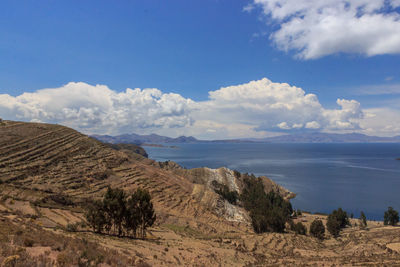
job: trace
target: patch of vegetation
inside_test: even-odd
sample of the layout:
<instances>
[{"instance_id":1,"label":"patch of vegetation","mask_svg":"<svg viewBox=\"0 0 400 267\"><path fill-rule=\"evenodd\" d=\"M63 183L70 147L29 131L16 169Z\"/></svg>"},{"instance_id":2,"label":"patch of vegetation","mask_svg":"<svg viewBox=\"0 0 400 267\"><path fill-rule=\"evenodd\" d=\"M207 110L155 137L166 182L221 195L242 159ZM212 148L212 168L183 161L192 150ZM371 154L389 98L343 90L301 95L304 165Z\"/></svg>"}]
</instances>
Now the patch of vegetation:
<instances>
[{"instance_id":1,"label":"patch of vegetation","mask_svg":"<svg viewBox=\"0 0 400 267\"><path fill-rule=\"evenodd\" d=\"M24 246L27 247L32 247L34 244L34 240L30 238L25 238L23 242Z\"/></svg>"},{"instance_id":2,"label":"patch of vegetation","mask_svg":"<svg viewBox=\"0 0 400 267\"><path fill-rule=\"evenodd\" d=\"M78 224L68 223L66 226L66 230L69 232L77 232L78 228Z\"/></svg>"},{"instance_id":3,"label":"patch of vegetation","mask_svg":"<svg viewBox=\"0 0 400 267\"><path fill-rule=\"evenodd\" d=\"M253 175L245 175L243 180L244 184L244 188L242 194L240 195L240 199L245 209L249 212L254 230L256 233L271 232L283 232L285 228L285 225L293 211L292 207L289 201L284 200L280 195L272 191L267 194L265 193L263 184L261 178L257 178Z\"/></svg>"},{"instance_id":4,"label":"patch of vegetation","mask_svg":"<svg viewBox=\"0 0 400 267\"><path fill-rule=\"evenodd\" d=\"M216 193L220 195L230 203L234 205L236 205L239 198L239 195L237 191L230 191L228 186L220 183L214 180L212 182L212 186L213 186Z\"/></svg>"},{"instance_id":5,"label":"patch of vegetation","mask_svg":"<svg viewBox=\"0 0 400 267\"><path fill-rule=\"evenodd\" d=\"M392 226L396 225L399 221L399 215L398 211L394 210L392 207L388 207L388 209L384 214L384 225L392 225Z\"/></svg>"},{"instance_id":6,"label":"patch of vegetation","mask_svg":"<svg viewBox=\"0 0 400 267\"><path fill-rule=\"evenodd\" d=\"M360 225L363 229L364 228L367 226L367 220L365 215L363 211L361 211L360 216Z\"/></svg>"},{"instance_id":7,"label":"patch of vegetation","mask_svg":"<svg viewBox=\"0 0 400 267\"><path fill-rule=\"evenodd\" d=\"M331 235L335 237L338 237L340 233L341 229L345 228L348 225L350 225L349 219L347 213L340 208L338 210L334 210L328 217L327 222L327 228Z\"/></svg>"},{"instance_id":8,"label":"patch of vegetation","mask_svg":"<svg viewBox=\"0 0 400 267\"><path fill-rule=\"evenodd\" d=\"M71 198L62 194L58 193L54 194L52 194L34 202L35 205L48 207L73 206L75 205Z\"/></svg>"},{"instance_id":9,"label":"patch of vegetation","mask_svg":"<svg viewBox=\"0 0 400 267\"><path fill-rule=\"evenodd\" d=\"M322 240L324 237L325 230L325 226L323 224L321 220L317 219L315 219L312 223L310 227L310 231L309 231L312 236Z\"/></svg>"},{"instance_id":10,"label":"patch of vegetation","mask_svg":"<svg viewBox=\"0 0 400 267\"><path fill-rule=\"evenodd\" d=\"M291 221L290 222L290 226L291 230L298 234L302 235L306 235L307 231L307 229L303 223L299 222L296 223L296 224Z\"/></svg>"},{"instance_id":11,"label":"patch of vegetation","mask_svg":"<svg viewBox=\"0 0 400 267\"><path fill-rule=\"evenodd\" d=\"M108 234L112 232L117 234L119 236L127 235L128 236L145 238L146 229L154 224L156 217L150 195L148 191L138 188L132 195L128 197L123 190L117 188L115 189L109 187L102 201L94 201L87 207L85 215L87 222L92 228L94 232L101 233L104 231Z\"/></svg>"}]
</instances>

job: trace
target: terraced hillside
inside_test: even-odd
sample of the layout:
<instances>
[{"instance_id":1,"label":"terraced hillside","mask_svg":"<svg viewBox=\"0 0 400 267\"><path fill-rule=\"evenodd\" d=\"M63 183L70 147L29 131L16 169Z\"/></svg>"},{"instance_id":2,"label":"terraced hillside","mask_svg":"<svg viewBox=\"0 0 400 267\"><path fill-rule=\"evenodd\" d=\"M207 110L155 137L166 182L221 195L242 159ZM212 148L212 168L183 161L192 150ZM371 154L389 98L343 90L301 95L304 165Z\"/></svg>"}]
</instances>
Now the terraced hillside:
<instances>
[{"instance_id":1,"label":"terraced hillside","mask_svg":"<svg viewBox=\"0 0 400 267\"><path fill-rule=\"evenodd\" d=\"M225 168L215 170L206 168L186 170L172 162L158 163L134 152L136 147L111 147L69 128L57 125L3 121L0 127L0 266L204 266L400 266L400 227L383 226L381 222L368 222L368 229L362 229L357 226L359 220L351 219L352 227L347 227L339 238L335 239L326 234L326 239L321 241L309 236L297 235L289 230L280 234L274 233L254 234L248 224L248 216L244 210L230 204L213 191L213 180L227 185L231 189L241 190L239 174ZM148 189L152 196L157 215L156 225L150 229L147 240L143 240L95 234L84 223L83 208L88 198L101 198L108 185L121 188L130 192L139 187ZM293 194L266 178L262 178L267 190L274 190L290 199ZM294 220L302 222L308 227L317 216L326 224L326 216L305 213Z\"/></svg>"},{"instance_id":2,"label":"terraced hillside","mask_svg":"<svg viewBox=\"0 0 400 267\"><path fill-rule=\"evenodd\" d=\"M193 192L196 186L183 177L161 169L155 162L137 154L133 155L113 149L109 146L69 128L57 125L30 123L25 123L6 121L4 125L0 127L0 178L3 183L2 194L26 201L37 203L41 206L67 197L72 206L83 202L88 198L95 198L102 195L108 186L118 187L128 191L141 187L149 190L154 200L160 223L168 221L183 224L189 224L207 231L228 230L231 225L223 218L217 216L207 201L200 201ZM219 197L210 190L208 199L211 203Z\"/></svg>"}]
</instances>

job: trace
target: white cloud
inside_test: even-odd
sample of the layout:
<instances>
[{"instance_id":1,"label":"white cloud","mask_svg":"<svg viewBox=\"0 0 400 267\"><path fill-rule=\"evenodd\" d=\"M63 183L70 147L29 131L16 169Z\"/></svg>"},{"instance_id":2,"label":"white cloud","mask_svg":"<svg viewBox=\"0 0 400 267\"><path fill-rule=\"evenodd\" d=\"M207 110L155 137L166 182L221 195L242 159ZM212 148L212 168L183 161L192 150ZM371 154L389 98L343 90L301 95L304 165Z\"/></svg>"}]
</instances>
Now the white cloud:
<instances>
[{"instance_id":1,"label":"white cloud","mask_svg":"<svg viewBox=\"0 0 400 267\"><path fill-rule=\"evenodd\" d=\"M220 123L233 122L231 121L247 124L252 124L257 130L272 131L277 131L295 129L346 129L350 130L358 129L357 119L362 118L362 113L359 102L352 100L337 100L340 109L324 109L315 94L307 94L300 88L284 83L275 83L265 78L260 80L234 86L225 87L218 90L209 92L209 100L202 103L194 113L194 117L202 119L212 118Z\"/></svg>"},{"instance_id":2,"label":"white cloud","mask_svg":"<svg viewBox=\"0 0 400 267\"><path fill-rule=\"evenodd\" d=\"M321 127L319 123L315 121L310 122L306 123L305 128L310 129L319 129Z\"/></svg>"},{"instance_id":3,"label":"white cloud","mask_svg":"<svg viewBox=\"0 0 400 267\"><path fill-rule=\"evenodd\" d=\"M165 94L157 89L128 89L124 92L118 93L103 85L93 86L82 82L76 83L72 82L59 88L37 90L33 93L25 93L19 96L0 95L0 116L10 119L60 123L85 132L94 133L100 132L114 134L129 131L150 128L154 129L164 127L168 128L188 126L192 121L189 115L193 101L176 94Z\"/></svg>"},{"instance_id":4,"label":"white cloud","mask_svg":"<svg viewBox=\"0 0 400 267\"><path fill-rule=\"evenodd\" d=\"M337 53L355 53L369 56L400 53L400 13L394 9L400 6L400 0L274 0L254 0L253 6L260 6L263 10L264 14L274 22L279 24L279 29L272 33L270 37L279 49L286 51L294 51L297 57L304 59L314 59Z\"/></svg>"},{"instance_id":5,"label":"white cloud","mask_svg":"<svg viewBox=\"0 0 400 267\"><path fill-rule=\"evenodd\" d=\"M286 130L292 129L291 128L286 122L282 122L276 125L281 129Z\"/></svg>"},{"instance_id":6,"label":"white cloud","mask_svg":"<svg viewBox=\"0 0 400 267\"><path fill-rule=\"evenodd\" d=\"M44 89L31 93L25 93L15 97L4 94L0 95L0 117L5 119L46 122L63 124L87 133L111 134L136 133L156 133L170 136L185 135L193 135L200 138L215 139L271 136L277 133L293 131L319 131L342 132L356 131L383 135L398 134L397 129L399 124L400 112L394 109L389 111L375 110L368 110L368 116L364 116L360 103L354 100L337 99L338 109L325 109L314 94L307 94L303 89L284 83L275 83L265 78L260 80L233 86L225 87L209 92L209 100L200 102L196 102L176 94L164 93L157 89L127 89L123 92L117 92L103 85L94 86L84 83L70 83L58 88Z\"/></svg>"},{"instance_id":7,"label":"white cloud","mask_svg":"<svg viewBox=\"0 0 400 267\"><path fill-rule=\"evenodd\" d=\"M364 110L366 115L364 119L360 121L360 125L363 130L361 131L367 135L390 136L400 135L400 110L396 109L388 108L373 108Z\"/></svg>"}]
</instances>

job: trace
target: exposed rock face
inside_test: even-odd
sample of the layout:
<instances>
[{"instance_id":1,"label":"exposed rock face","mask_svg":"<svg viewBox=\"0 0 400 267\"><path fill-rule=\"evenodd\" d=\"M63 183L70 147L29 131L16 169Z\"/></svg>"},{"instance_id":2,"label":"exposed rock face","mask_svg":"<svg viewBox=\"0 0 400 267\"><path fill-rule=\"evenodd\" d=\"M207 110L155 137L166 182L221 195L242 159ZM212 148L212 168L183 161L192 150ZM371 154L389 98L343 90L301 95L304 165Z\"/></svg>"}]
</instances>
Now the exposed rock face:
<instances>
[{"instance_id":1,"label":"exposed rock face","mask_svg":"<svg viewBox=\"0 0 400 267\"><path fill-rule=\"evenodd\" d=\"M159 166L162 168L184 177L196 185L193 194L193 195L202 202L213 208L219 215L230 221L241 222L248 224L251 222L247 213L244 209L225 200L219 195L215 193L215 188L213 184L215 181L220 184L228 186L229 191L235 191L240 195L242 192L244 187L243 182L244 175L236 171L231 170L225 167L214 169L205 167L190 169L184 169L178 164L172 161L167 161L165 162L159 162ZM263 181L265 192L267 193L273 191L281 195L283 198L288 200L296 196L295 194L284 188L265 176L260 177Z\"/></svg>"},{"instance_id":2,"label":"exposed rock face","mask_svg":"<svg viewBox=\"0 0 400 267\"><path fill-rule=\"evenodd\" d=\"M198 184L204 185L211 190L214 190L213 181L217 181L219 183L227 186L230 191L235 191L241 194L243 189L243 174L236 171L230 170L229 168L223 167L217 169L213 169L205 167L199 168L189 169L185 169L175 162L171 161L167 161L165 162L159 162L160 167L164 169L169 170L175 173L183 176L193 183ZM265 192L268 193L271 191L274 191L282 196L283 198L288 200L295 197L294 193L279 185L270 179L264 176L261 176L264 186Z\"/></svg>"}]
</instances>

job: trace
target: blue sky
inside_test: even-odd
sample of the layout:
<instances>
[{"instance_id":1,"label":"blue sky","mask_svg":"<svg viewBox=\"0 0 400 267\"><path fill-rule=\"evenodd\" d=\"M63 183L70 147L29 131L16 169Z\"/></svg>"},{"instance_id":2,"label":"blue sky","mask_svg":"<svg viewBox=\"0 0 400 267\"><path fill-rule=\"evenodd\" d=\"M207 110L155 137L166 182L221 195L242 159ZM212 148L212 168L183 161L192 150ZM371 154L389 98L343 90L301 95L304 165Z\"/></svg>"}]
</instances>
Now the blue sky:
<instances>
[{"instance_id":1,"label":"blue sky","mask_svg":"<svg viewBox=\"0 0 400 267\"><path fill-rule=\"evenodd\" d=\"M150 97L156 99L156 105L160 106L160 99L176 94L188 105L187 109L179 107L172 111L170 106L163 107L169 111L158 124L148 124L138 121L117 121L121 127L113 134L125 132L156 132L169 135L191 134L207 138L227 138L245 136L267 136L281 131L294 130L293 125L317 122L321 131L353 131L382 135L395 135L400 133L394 125L387 132L380 132L378 122L370 122L373 116L397 117L400 106L400 47L399 19L399 0L379 4L380 0L361 0L363 6L354 6L360 13L347 23L339 14L320 18L307 5L307 1L299 1L299 10L292 10L278 0L237 1L233 0L169 1L1 1L0 7L0 97L3 93L3 102L16 101L15 106L0 105L0 118L58 122L88 132L106 133L107 125L92 127L88 121L99 122L100 113L109 113L109 110L98 111L89 119L82 114L82 122L73 123L71 119L60 118L56 107L50 107L38 90L49 87L61 92L69 82L83 82L87 86L104 85L115 94L126 92L126 88L156 88L162 93L150 93ZM238 121L223 115L234 107L241 109L246 105L237 106L237 101L224 111L219 109L213 113L224 119L217 122L197 113L210 103L209 92L217 91L222 87L239 86L266 78L275 83L299 87L307 94L315 94L324 110L338 110L337 99L355 100L360 104L361 116L357 107L352 107L355 116L342 115L335 125L346 123L346 127L332 127L332 114L322 119L308 118L297 123L292 117L272 122L268 116L274 116L275 112L252 113ZM312 0L322 10L334 7L341 15L340 1ZM76 98L71 97L71 101L62 108L75 109L75 119L79 121L80 108L90 108L85 104L77 105ZM334 19L338 26L329 26L322 35L318 33L326 18ZM290 24L300 11L303 20L300 27ZM238 127L224 132L222 120ZM16 99L24 93L33 93L23 101ZM161 124L167 120L174 120L170 127ZM352 30L346 30L339 24L348 25ZM290 125L276 128L281 122ZM269 88L269 82L258 86ZM31 107L21 107L21 101ZM29 111L32 106L41 110ZM353 121L365 119L362 124ZM48 118L43 113L53 113ZM351 6L344 11L351 13ZM359 22L363 15L366 20Z\"/></svg>"}]
</instances>

